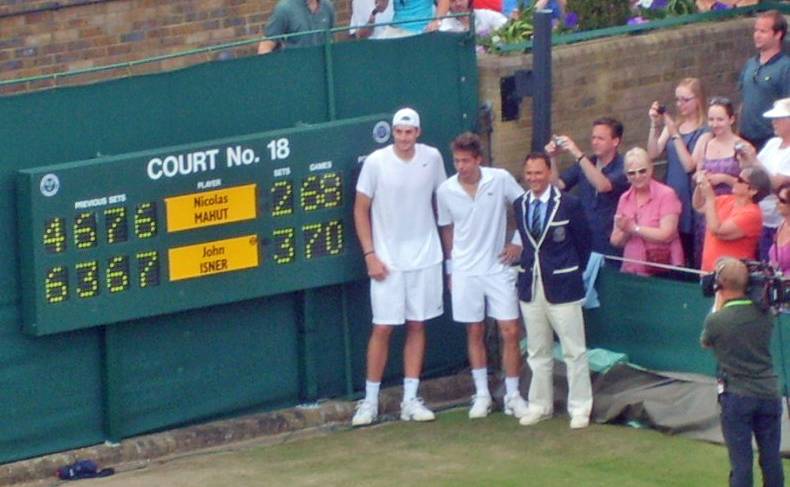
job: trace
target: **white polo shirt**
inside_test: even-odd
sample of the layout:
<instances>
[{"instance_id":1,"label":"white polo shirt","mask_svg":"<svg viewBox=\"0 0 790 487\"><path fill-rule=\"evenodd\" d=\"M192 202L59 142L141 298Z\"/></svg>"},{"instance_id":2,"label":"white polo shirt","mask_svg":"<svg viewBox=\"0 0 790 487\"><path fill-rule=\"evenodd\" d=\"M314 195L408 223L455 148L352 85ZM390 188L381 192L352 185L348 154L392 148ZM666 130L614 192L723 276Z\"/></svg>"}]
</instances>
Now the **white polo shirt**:
<instances>
[{"instance_id":1,"label":"white polo shirt","mask_svg":"<svg viewBox=\"0 0 790 487\"><path fill-rule=\"evenodd\" d=\"M483 275L501 272L508 267L500 261L499 256L505 245L507 207L525 192L508 171L498 168L480 167L481 177L474 200L461 186L455 174L440 186L437 192L438 220L440 226L453 225L452 274L475 275Z\"/></svg>"},{"instance_id":2,"label":"white polo shirt","mask_svg":"<svg viewBox=\"0 0 790 487\"><path fill-rule=\"evenodd\" d=\"M434 192L446 178L446 174L441 154L433 147L417 143L415 147L415 154L411 160L405 161L396 155L392 144L368 155L364 163L355 189L371 198L371 219L373 243L377 258L391 270L406 271L421 269L442 262L442 251L435 220L432 201Z\"/></svg>"}]
</instances>

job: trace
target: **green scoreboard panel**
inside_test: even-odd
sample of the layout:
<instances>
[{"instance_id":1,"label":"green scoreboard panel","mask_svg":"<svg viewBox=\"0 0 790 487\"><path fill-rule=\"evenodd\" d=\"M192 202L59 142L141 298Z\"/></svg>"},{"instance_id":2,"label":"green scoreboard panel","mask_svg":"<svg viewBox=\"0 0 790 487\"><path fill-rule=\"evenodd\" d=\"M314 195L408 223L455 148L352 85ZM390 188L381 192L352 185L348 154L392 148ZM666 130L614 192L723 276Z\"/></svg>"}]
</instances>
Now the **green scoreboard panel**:
<instances>
[{"instance_id":1,"label":"green scoreboard panel","mask_svg":"<svg viewBox=\"0 0 790 487\"><path fill-rule=\"evenodd\" d=\"M353 119L189 145L36 168L19 172L18 195L19 242L24 328L30 334L43 335L365 278L364 267L353 228L353 201L357 174L365 155L390 142L389 115Z\"/></svg>"}]
</instances>

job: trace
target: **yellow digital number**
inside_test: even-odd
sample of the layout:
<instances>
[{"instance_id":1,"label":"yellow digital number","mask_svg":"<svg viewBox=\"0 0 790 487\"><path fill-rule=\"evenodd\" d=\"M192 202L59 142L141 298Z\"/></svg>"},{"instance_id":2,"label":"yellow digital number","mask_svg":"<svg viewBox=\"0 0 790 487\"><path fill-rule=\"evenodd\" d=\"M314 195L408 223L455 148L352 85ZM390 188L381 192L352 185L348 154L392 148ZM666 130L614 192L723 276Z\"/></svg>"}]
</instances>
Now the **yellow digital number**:
<instances>
[{"instance_id":1,"label":"yellow digital number","mask_svg":"<svg viewBox=\"0 0 790 487\"><path fill-rule=\"evenodd\" d=\"M109 208L104 211L104 217L105 219L107 243L111 244L128 241L128 229L126 211L126 207L116 207L114 208Z\"/></svg>"},{"instance_id":2,"label":"yellow digital number","mask_svg":"<svg viewBox=\"0 0 790 487\"><path fill-rule=\"evenodd\" d=\"M273 202L272 207L272 216L279 216L291 214L293 211L293 185L291 181L287 180L278 180L272 185L271 192Z\"/></svg>"},{"instance_id":3,"label":"yellow digital number","mask_svg":"<svg viewBox=\"0 0 790 487\"><path fill-rule=\"evenodd\" d=\"M97 244L97 236L96 217L94 213L90 212L85 212L76 216L74 222L74 238L76 248L81 249L95 247Z\"/></svg>"},{"instance_id":4,"label":"yellow digital number","mask_svg":"<svg viewBox=\"0 0 790 487\"><path fill-rule=\"evenodd\" d=\"M316 251L315 246L316 242L318 242L321 235L321 231L322 225L319 223L304 225L302 229L303 231L303 238L305 246L304 251L306 259L312 259L314 256Z\"/></svg>"},{"instance_id":5,"label":"yellow digital number","mask_svg":"<svg viewBox=\"0 0 790 487\"><path fill-rule=\"evenodd\" d=\"M109 292L114 293L125 291L129 289L129 262L127 256L117 256L109 259L108 262L106 277L106 281Z\"/></svg>"},{"instance_id":6,"label":"yellow digital number","mask_svg":"<svg viewBox=\"0 0 790 487\"><path fill-rule=\"evenodd\" d=\"M273 257L275 264L284 264L293 262L296 254L294 243L294 228L282 228L273 231L275 249Z\"/></svg>"},{"instance_id":7,"label":"yellow digital number","mask_svg":"<svg viewBox=\"0 0 790 487\"><path fill-rule=\"evenodd\" d=\"M68 272L66 266L56 266L49 269L45 282L45 297L48 303L53 303L51 304L62 302L68 299Z\"/></svg>"},{"instance_id":8,"label":"yellow digital number","mask_svg":"<svg viewBox=\"0 0 790 487\"><path fill-rule=\"evenodd\" d=\"M330 208L340 206L342 203L342 184L340 174L336 172L329 172L322 175L320 184L323 197L324 208Z\"/></svg>"},{"instance_id":9,"label":"yellow digital number","mask_svg":"<svg viewBox=\"0 0 790 487\"><path fill-rule=\"evenodd\" d=\"M134 223L136 237L141 239L148 238L155 236L158 230L156 214L156 204L152 202L146 202L138 205L135 210Z\"/></svg>"},{"instance_id":10,"label":"yellow digital number","mask_svg":"<svg viewBox=\"0 0 790 487\"><path fill-rule=\"evenodd\" d=\"M325 236L326 249L328 255L336 255L341 253L344 246L342 221L334 220L326 223L324 232Z\"/></svg>"},{"instance_id":11,"label":"yellow digital number","mask_svg":"<svg viewBox=\"0 0 790 487\"><path fill-rule=\"evenodd\" d=\"M321 188L319 179L316 175L311 175L304 179L301 186L300 197L301 208L305 211L313 211L319 209L323 204L323 196L321 192Z\"/></svg>"},{"instance_id":12,"label":"yellow digital number","mask_svg":"<svg viewBox=\"0 0 790 487\"><path fill-rule=\"evenodd\" d=\"M60 253L66 250L66 245L65 222L64 218L51 218L44 222L43 244L47 253Z\"/></svg>"},{"instance_id":13,"label":"yellow digital number","mask_svg":"<svg viewBox=\"0 0 790 487\"><path fill-rule=\"evenodd\" d=\"M81 298L88 298L93 297L99 294L98 262L94 261L89 261L76 264L77 280L77 295Z\"/></svg>"},{"instance_id":14,"label":"yellow digital number","mask_svg":"<svg viewBox=\"0 0 790 487\"><path fill-rule=\"evenodd\" d=\"M144 288L159 285L160 281L160 273L159 256L157 251L148 251L144 252L138 252L136 256L138 264L138 280L140 288Z\"/></svg>"}]
</instances>

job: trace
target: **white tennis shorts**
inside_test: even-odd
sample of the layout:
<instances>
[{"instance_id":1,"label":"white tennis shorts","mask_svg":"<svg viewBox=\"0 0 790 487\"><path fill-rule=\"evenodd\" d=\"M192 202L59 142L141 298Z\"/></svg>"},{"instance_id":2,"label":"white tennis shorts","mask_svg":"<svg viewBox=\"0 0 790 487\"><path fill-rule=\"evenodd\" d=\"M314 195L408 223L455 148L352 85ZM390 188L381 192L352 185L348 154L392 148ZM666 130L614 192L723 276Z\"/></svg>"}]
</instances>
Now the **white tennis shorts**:
<instances>
[{"instance_id":1,"label":"white tennis shorts","mask_svg":"<svg viewBox=\"0 0 790 487\"><path fill-rule=\"evenodd\" d=\"M457 275L453 274L451 279L451 289L453 316L454 320L461 323L476 323L484 320L486 313L486 301L488 305L488 316L498 320L509 320L518 319L519 315L515 270L508 268L499 273L476 276Z\"/></svg>"},{"instance_id":2,"label":"white tennis shorts","mask_svg":"<svg viewBox=\"0 0 790 487\"><path fill-rule=\"evenodd\" d=\"M373 317L373 323L377 325L402 325L406 320L413 321L424 321L443 314L443 299L442 264L440 263L429 267L412 271L390 271L384 280L371 279L371 305Z\"/></svg>"}]
</instances>

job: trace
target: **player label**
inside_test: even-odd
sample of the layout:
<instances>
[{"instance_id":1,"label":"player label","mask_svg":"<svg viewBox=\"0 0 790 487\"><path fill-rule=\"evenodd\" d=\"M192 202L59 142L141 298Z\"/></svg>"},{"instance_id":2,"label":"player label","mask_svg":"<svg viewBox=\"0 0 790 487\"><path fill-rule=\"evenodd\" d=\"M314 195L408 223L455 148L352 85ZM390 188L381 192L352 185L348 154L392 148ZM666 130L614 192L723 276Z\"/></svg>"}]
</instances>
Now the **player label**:
<instances>
[{"instance_id":1,"label":"player label","mask_svg":"<svg viewBox=\"0 0 790 487\"><path fill-rule=\"evenodd\" d=\"M168 232L173 232L253 219L257 217L256 192L256 183L228 188L189 194L175 197L165 198L167 225Z\"/></svg>"},{"instance_id":2,"label":"player label","mask_svg":"<svg viewBox=\"0 0 790 487\"><path fill-rule=\"evenodd\" d=\"M256 267L259 265L258 239L254 234L239 237L168 249L169 267L169 281L174 281Z\"/></svg>"}]
</instances>

